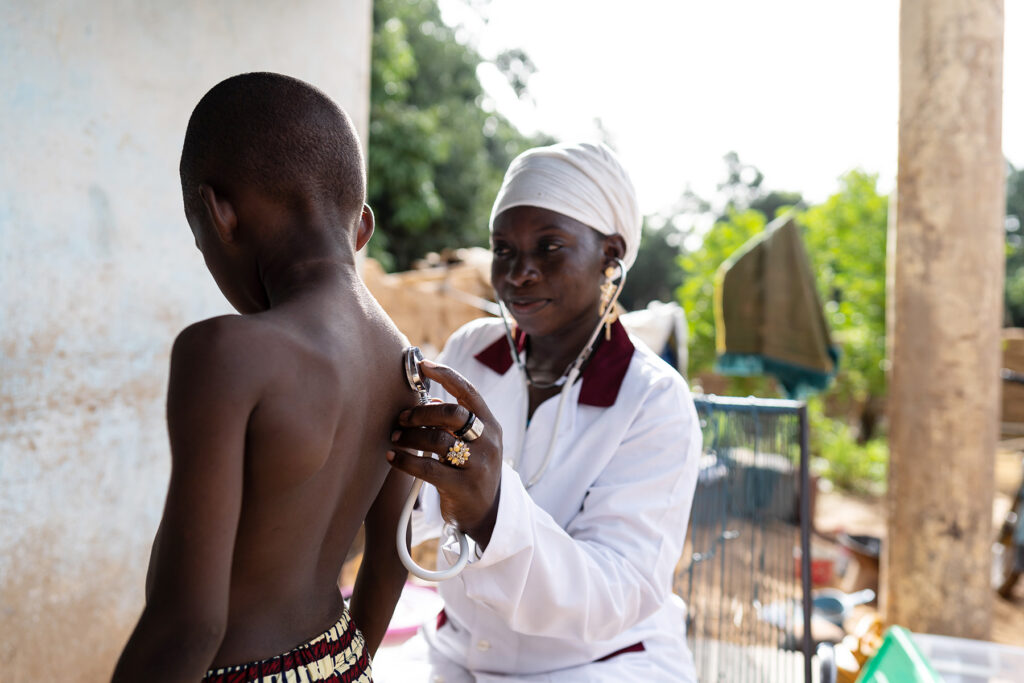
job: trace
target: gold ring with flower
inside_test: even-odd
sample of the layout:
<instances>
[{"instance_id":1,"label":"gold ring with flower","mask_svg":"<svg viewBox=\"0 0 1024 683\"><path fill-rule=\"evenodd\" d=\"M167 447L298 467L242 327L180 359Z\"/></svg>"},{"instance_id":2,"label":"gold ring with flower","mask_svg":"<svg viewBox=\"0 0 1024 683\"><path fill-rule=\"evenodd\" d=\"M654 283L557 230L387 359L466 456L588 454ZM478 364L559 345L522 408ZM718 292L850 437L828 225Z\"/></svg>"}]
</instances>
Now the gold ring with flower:
<instances>
[{"instance_id":1,"label":"gold ring with flower","mask_svg":"<svg viewBox=\"0 0 1024 683\"><path fill-rule=\"evenodd\" d=\"M469 459L471 454L468 446L462 439L457 439L453 445L447 450L446 458L451 465L462 468Z\"/></svg>"}]
</instances>

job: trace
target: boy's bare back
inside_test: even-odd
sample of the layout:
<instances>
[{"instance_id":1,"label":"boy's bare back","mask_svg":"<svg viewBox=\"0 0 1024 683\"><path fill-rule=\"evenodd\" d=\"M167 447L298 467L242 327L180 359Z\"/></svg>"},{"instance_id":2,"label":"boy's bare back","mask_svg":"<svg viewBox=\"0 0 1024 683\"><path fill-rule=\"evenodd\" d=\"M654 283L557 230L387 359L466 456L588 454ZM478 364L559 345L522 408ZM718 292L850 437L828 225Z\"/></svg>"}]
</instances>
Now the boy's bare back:
<instances>
[{"instance_id":1,"label":"boy's bare back","mask_svg":"<svg viewBox=\"0 0 1024 683\"><path fill-rule=\"evenodd\" d=\"M405 381L401 353L406 342L359 279L353 256L374 230L369 208L351 208L365 190L360 184L348 201L318 201L315 192L304 194L301 161L280 192L259 177L258 160L235 161L241 170L188 147L207 95L195 110L183 152L182 178L187 214L197 244L222 292L242 315L218 317L192 325L179 335L172 352L167 412L173 466L166 505L151 557L146 608L119 664L115 679L196 680L211 669L257 661L285 653L332 627L346 610L336 581L360 524L367 523L364 557L351 603L352 622L362 631L371 654L382 637L406 576L394 549L394 532L410 481L390 468L384 457L395 415L416 401ZM215 115L231 119L220 111L268 86L300 87L275 75L253 74L222 89ZM325 173L341 188L353 179L329 168ZM198 175L231 178L219 188ZM280 166L272 151L253 151ZM318 177L307 184L316 189L330 182ZM186 164L198 155L197 170Z\"/></svg>"},{"instance_id":2,"label":"boy's bare back","mask_svg":"<svg viewBox=\"0 0 1024 683\"><path fill-rule=\"evenodd\" d=\"M174 450L203 450L201 425L221 433L235 444L216 461L195 462L193 498L177 520L182 528L209 526L208 520L224 519L224 528L208 539L225 547L220 560L231 564L227 633L212 664L223 665L245 662L290 649L336 622L342 603L336 582L350 545L390 469L383 457L394 415L415 402L401 369L402 338L386 318L351 305L340 306L339 292L327 290L305 301L256 315L208 320L185 331L174 347L168 409ZM397 516L382 526L383 542L392 547ZM181 557L167 558L172 570L180 570ZM380 540L380 534L368 533L368 543ZM230 525L231 518L237 517L236 534ZM193 584L189 591L210 589ZM197 567L196 576L210 575Z\"/></svg>"}]
</instances>

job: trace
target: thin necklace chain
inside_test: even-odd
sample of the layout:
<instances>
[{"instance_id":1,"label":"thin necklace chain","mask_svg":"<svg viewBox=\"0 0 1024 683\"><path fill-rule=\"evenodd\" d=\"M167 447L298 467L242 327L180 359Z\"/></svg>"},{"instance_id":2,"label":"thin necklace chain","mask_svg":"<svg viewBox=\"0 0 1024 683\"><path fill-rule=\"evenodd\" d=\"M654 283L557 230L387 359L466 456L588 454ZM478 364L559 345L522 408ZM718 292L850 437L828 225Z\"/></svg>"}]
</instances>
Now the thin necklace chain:
<instances>
[{"instance_id":1,"label":"thin necklace chain","mask_svg":"<svg viewBox=\"0 0 1024 683\"><path fill-rule=\"evenodd\" d=\"M539 382L533 379L527 366L527 362L523 362L522 367L527 382L532 388L543 390L563 386L567 380L572 368L579 358L581 354L577 354L576 358L569 362L560 377L551 382ZM583 355L584 359L580 369L582 370L588 363L592 354L600 344L601 340L600 334L594 341L589 348L584 350Z\"/></svg>"}]
</instances>

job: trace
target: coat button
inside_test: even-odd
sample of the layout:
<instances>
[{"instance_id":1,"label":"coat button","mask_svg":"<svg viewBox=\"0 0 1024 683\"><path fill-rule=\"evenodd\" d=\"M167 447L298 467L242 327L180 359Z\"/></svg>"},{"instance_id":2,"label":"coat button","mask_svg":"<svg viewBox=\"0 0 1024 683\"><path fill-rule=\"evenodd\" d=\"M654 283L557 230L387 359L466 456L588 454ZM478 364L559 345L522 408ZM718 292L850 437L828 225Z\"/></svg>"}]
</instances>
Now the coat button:
<instances>
[{"instance_id":1,"label":"coat button","mask_svg":"<svg viewBox=\"0 0 1024 683\"><path fill-rule=\"evenodd\" d=\"M490 649L490 645L489 641L485 640L481 640L477 642L476 647L479 651L484 652L488 651Z\"/></svg>"}]
</instances>

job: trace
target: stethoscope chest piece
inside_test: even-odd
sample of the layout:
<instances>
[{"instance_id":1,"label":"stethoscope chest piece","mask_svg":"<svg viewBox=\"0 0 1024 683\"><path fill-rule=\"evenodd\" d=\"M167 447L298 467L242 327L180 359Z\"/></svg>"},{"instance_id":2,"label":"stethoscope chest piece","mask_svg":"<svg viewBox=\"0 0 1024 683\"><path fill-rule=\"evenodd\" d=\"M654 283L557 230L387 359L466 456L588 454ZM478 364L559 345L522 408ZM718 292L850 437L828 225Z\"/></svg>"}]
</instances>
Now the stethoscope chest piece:
<instances>
[{"instance_id":1,"label":"stethoscope chest piece","mask_svg":"<svg viewBox=\"0 0 1024 683\"><path fill-rule=\"evenodd\" d=\"M407 381L411 388L419 394L421 405L429 401L429 392L431 384L430 379L423 376L420 371L419 364L425 359L419 347L412 346L406 348L403 353L405 373Z\"/></svg>"}]
</instances>

